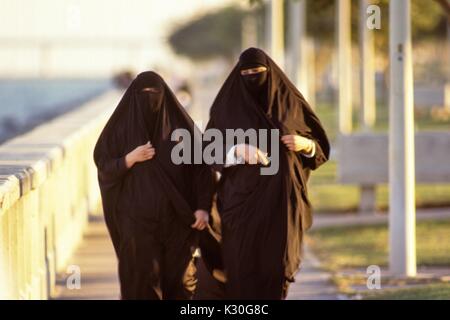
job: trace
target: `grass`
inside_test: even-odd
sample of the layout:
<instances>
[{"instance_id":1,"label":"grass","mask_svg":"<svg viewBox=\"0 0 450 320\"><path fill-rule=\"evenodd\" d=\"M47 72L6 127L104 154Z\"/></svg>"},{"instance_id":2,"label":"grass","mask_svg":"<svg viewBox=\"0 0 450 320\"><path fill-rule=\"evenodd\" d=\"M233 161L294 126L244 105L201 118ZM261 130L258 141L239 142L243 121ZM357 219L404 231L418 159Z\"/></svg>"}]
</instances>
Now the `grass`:
<instances>
[{"instance_id":1,"label":"grass","mask_svg":"<svg viewBox=\"0 0 450 320\"><path fill-rule=\"evenodd\" d=\"M400 291L399 295L401 295L401 291L408 289L431 287L438 285L442 285L446 286L450 285L449 281L446 277L430 276L426 277L402 278L389 277L388 275L381 276L381 290L369 290L367 287L367 274L364 272L356 270L348 271L344 272L334 272L332 275L331 280L341 294L345 294L349 297L359 299L367 297L368 298L386 292L392 293Z\"/></svg>"},{"instance_id":2,"label":"grass","mask_svg":"<svg viewBox=\"0 0 450 320\"><path fill-rule=\"evenodd\" d=\"M332 280L340 292L349 295L358 294L364 299L450 299L450 284L440 279L391 279L382 276L382 287L387 289L369 291L366 286L367 276L364 270L370 265L377 265L381 267L386 267L388 262L388 231L386 225L373 226L335 227L319 229L309 233L307 240L325 268L332 271ZM309 195L316 211L335 212L346 212L357 211L360 195L359 185L340 185L337 180L337 162L329 161L311 175ZM418 221L416 229L417 261L419 266L437 266L450 267L450 221ZM416 189L416 206L420 208L443 206L450 206L450 184L417 184ZM430 112L416 111L415 118L415 131L428 130L447 130L450 126L450 118L440 120L433 118ZM322 105L318 108L317 112L326 129L332 144L336 141L337 131L337 109L331 106ZM388 108L384 106L377 106L377 121L373 132L386 132L388 128ZM376 209L381 210L386 210L389 201L387 185L377 185L376 190ZM359 130L356 111L353 116L355 131ZM341 270L346 268L349 272L345 273Z\"/></svg>"},{"instance_id":3,"label":"grass","mask_svg":"<svg viewBox=\"0 0 450 320\"><path fill-rule=\"evenodd\" d=\"M362 294L363 299L372 300L450 300L450 283L436 283L434 284L430 284L422 285L415 287L411 288L393 289L388 289L380 291L374 291L366 292Z\"/></svg>"},{"instance_id":4,"label":"grass","mask_svg":"<svg viewBox=\"0 0 450 320\"><path fill-rule=\"evenodd\" d=\"M424 109L416 109L414 117L415 119L415 128L417 131L426 130L447 130L450 126L450 117L438 119L432 116L432 113ZM337 106L330 104L319 104L316 111L324 126L331 141L335 141L338 132L337 113ZM389 112L388 107L383 104L378 104L377 107L376 122L373 130L376 132L385 132L388 130ZM353 130L358 132L359 128L358 110L353 110Z\"/></svg>"},{"instance_id":5,"label":"grass","mask_svg":"<svg viewBox=\"0 0 450 320\"><path fill-rule=\"evenodd\" d=\"M332 272L332 281L341 293L364 299L450 299L450 284L447 279L437 277L393 278L386 275L381 278L381 284L382 290L368 290L366 285L367 277L365 270L369 265L379 265L382 269L388 266L388 230L386 225L375 225L373 226L330 227L314 230L309 232L306 240L321 262L324 269ZM450 268L450 220L430 220L428 221L419 221L416 226L417 262L419 266L436 267L445 267Z\"/></svg>"},{"instance_id":6,"label":"grass","mask_svg":"<svg viewBox=\"0 0 450 320\"><path fill-rule=\"evenodd\" d=\"M329 270L335 271L347 268L365 268L370 265L386 266L388 261L388 230L386 225L371 226L331 227L315 230L309 233L307 240L315 253L322 262L324 267ZM417 260L419 266L450 266L450 220L434 221L419 221L416 226Z\"/></svg>"}]
</instances>

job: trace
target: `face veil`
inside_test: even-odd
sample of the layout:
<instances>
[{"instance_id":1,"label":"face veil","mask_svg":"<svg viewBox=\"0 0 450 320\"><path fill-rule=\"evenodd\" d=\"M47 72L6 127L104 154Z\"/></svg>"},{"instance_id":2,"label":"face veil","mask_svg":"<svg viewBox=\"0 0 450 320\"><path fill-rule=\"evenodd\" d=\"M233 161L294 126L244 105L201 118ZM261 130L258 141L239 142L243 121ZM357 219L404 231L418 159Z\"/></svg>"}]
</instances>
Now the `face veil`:
<instances>
[{"instance_id":1,"label":"face veil","mask_svg":"<svg viewBox=\"0 0 450 320\"><path fill-rule=\"evenodd\" d=\"M163 104L164 100L164 86L161 78L151 75L141 77L136 83L136 98L138 105L138 107L142 113L148 135L151 139L155 133L155 129L157 126L158 116Z\"/></svg>"},{"instance_id":2,"label":"face veil","mask_svg":"<svg viewBox=\"0 0 450 320\"><path fill-rule=\"evenodd\" d=\"M245 84L246 89L249 91L259 106L263 108L263 109L267 109L267 97L268 75L268 64L266 56L259 50L251 48L242 53L239 59L239 62L241 73L242 78ZM242 75L242 71L259 67L264 67L267 69L265 71L249 74Z\"/></svg>"}]
</instances>

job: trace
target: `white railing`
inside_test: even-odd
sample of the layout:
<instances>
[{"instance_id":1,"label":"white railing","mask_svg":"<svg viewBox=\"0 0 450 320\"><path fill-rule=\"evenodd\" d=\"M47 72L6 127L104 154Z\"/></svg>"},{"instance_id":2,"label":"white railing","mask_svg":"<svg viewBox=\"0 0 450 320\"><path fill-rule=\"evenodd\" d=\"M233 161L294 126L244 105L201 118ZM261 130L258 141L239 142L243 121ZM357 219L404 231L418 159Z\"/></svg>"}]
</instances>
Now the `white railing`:
<instances>
[{"instance_id":1,"label":"white railing","mask_svg":"<svg viewBox=\"0 0 450 320\"><path fill-rule=\"evenodd\" d=\"M62 271L80 240L89 215L100 212L100 199L95 166L93 162L93 149L100 132L119 99L119 92L111 91L87 103L73 111L37 127L31 131L6 142L0 146L0 299L46 299L54 295L56 272Z\"/></svg>"}]
</instances>

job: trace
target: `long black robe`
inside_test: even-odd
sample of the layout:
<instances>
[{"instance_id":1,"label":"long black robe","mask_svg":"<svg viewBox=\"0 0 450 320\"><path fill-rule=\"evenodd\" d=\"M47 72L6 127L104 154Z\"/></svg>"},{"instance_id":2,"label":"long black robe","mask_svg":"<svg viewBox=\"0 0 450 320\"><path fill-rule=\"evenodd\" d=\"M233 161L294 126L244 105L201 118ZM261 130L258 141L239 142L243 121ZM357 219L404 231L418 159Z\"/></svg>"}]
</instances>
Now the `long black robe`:
<instances>
[{"instance_id":1,"label":"long black robe","mask_svg":"<svg viewBox=\"0 0 450 320\"><path fill-rule=\"evenodd\" d=\"M98 176L105 218L119 262L119 274L122 299L188 299L192 294L196 281L192 272L186 277L188 267L191 260L198 232L189 226L195 221L193 213L196 209L210 210L212 194L212 177L210 169L202 165L174 164L171 159L171 151L176 142L171 141L171 133L178 128L187 129L193 138L200 136L193 131L198 130L190 118L161 77L153 72L144 72L137 76L125 93L101 134L95 148L94 159L98 169ZM135 164L131 169L126 169L125 156L136 147L151 142L157 153L151 160ZM147 91L148 87L158 92Z\"/></svg>"},{"instance_id":2,"label":"long black robe","mask_svg":"<svg viewBox=\"0 0 450 320\"><path fill-rule=\"evenodd\" d=\"M315 169L329 159L329 143L323 127L315 114L302 95L273 61L261 49L249 48L241 56L246 56L245 66L248 66L248 56L263 57L264 63L255 60L255 64L267 65L267 83L263 99L256 98L248 89L240 72L244 65L243 61L238 62L223 85L211 108L210 120L206 128L217 128L224 134L226 129L280 129L280 135L295 134L312 139L315 144L315 157L308 158L299 153L289 151L281 142L277 150L268 149L269 155L279 151L280 159L279 171L274 175L260 175L260 165L237 165L229 167L215 166L222 174L217 193L217 205L222 225L222 249L227 281L226 292L228 298L237 299L282 299L287 293L288 284L292 281L301 261L301 248L303 232L312 225L311 207L307 193L307 182L310 171Z\"/></svg>"}]
</instances>

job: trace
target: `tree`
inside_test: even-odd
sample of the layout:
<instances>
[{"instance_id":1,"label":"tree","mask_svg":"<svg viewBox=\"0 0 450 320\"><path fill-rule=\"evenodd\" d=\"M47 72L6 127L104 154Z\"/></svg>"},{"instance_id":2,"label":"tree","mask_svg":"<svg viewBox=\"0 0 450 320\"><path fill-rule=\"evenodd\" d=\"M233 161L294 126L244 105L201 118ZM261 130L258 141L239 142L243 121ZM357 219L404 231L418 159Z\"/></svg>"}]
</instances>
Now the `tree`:
<instances>
[{"instance_id":1,"label":"tree","mask_svg":"<svg viewBox=\"0 0 450 320\"><path fill-rule=\"evenodd\" d=\"M241 23L246 14L254 14L261 23L258 29L260 39L264 37L264 28L262 24L264 20L265 10L264 0L242 0L250 5L251 10L247 11L238 6L231 6L200 17L176 27L169 39L170 44L175 52L194 60L199 60L217 57L232 58L241 48ZM447 20L450 14L450 5L448 0L411 0L411 9L412 33L414 41L437 38L444 39L446 35ZM334 42L335 36L335 0L307 0L307 31L311 37L319 41ZM373 2L381 7L382 29L375 31L376 48L382 51L386 50L388 43L389 0L379 0ZM355 44L358 40L359 1L352 0L352 38ZM286 14L286 27L290 16Z\"/></svg>"},{"instance_id":2,"label":"tree","mask_svg":"<svg viewBox=\"0 0 450 320\"><path fill-rule=\"evenodd\" d=\"M246 15L242 9L234 7L228 7L218 11L204 15L176 28L169 38L169 42L174 51L178 54L183 55L193 60L200 60L218 57L230 58L240 49L241 37L241 24L242 18Z\"/></svg>"}]
</instances>

